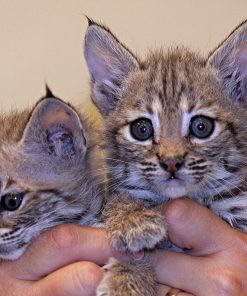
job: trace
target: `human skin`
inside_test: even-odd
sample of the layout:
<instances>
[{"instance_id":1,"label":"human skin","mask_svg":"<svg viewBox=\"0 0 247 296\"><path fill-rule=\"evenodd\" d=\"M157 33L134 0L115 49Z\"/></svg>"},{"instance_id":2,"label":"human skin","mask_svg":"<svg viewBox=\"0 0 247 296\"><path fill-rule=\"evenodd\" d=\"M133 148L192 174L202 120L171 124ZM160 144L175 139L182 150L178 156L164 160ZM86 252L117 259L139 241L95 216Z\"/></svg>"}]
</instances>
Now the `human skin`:
<instances>
[{"instance_id":1,"label":"human skin","mask_svg":"<svg viewBox=\"0 0 247 296\"><path fill-rule=\"evenodd\" d=\"M99 266L104 264L112 254L108 244L106 234L103 230L75 225L64 225L55 228L41 235L30 247L23 257L16 261L12 261L1 262L0 269L0 295L10 296L48 296L46 295L58 296L95 295L95 288L101 279L102 271Z\"/></svg>"},{"instance_id":2,"label":"human skin","mask_svg":"<svg viewBox=\"0 0 247 296\"><path fill-rule=\"evenodd\" d=\"M192 201L184 199L180 199L170 203L165 210L165 214L168 225L169 236L172 242L181 247L189 249L186 254L173 252L162 250L158 250L152 253L151 259L156 269L157 276L159 283L165 283L170 287L174 286L183 290L190 292L192 294L183 293L179 293L179 296L192 295L202 296L215 295L235 295L247 296L247 235L239 231L232 228L226 223L206 208L199 205ZM164 286L160 286L160 295L164 295L168 289Z\"/></svg>"},{"instance_id":3,"label":"human skin","mask_svg":"<svg viewBox=\"0 0 247 296\"><path fill-rule=\"evenodd\" d=\"M168 204L164 211L170 239L179 246L190 250L185 254L162 250L157 250L147 254L155 267L159 284L159 296L164 296L171 287L176 287L188 292L181 292L178 296L185 296L194 295L198 296L219 295L247 295L247 235L232 228L227 224L207 209L190 200L180 199ZM0 295L10 296L45 296L49 295L58 296L72 296L83 295L88 296L95 295L95 290L102 277L102 270L100 266L104 265L110 257L115 255L120 259L126 260L127 256L122 256L113 253L109 245L106 232L102 229L92 228L75 225L64 225L55 228L41 235L31 246L24 256L18 260L11 262L1 262L0 269Z\"/></svg>"}]
</instances>

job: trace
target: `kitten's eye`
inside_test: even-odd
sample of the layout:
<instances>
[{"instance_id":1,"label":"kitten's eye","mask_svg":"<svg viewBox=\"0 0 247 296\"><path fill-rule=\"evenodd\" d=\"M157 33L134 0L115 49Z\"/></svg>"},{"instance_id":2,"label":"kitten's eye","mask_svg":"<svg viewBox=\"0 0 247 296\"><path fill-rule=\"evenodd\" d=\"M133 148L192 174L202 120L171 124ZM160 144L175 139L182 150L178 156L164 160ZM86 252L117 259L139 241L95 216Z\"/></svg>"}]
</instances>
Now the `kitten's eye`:
<instances>
[{"instance_id":1,"label":"kitten's eye","mask_svg":"<svg viewBox=\"0 0 247 296\"><path fill-rule=\"evenodd\" d=\"M214 129L214 121L212 118L205 116L199 115L191 118L190 125L189 130L190 128L190 133L195 137L201 139L207 138L208 137L213 133Z\"/></svg>"},{"instance_id":2,"label":"kitten's eye","mask_svg":"<svg viewBox=\"0 0 247 296\"><path fill-rule=\"evenodd\" d=\"M149 119L145 118L140 118L131 123L130 126L131 135L136 139L140 141L145 141L152 137L153 135L153 128L152 123Z\"/></svg>"},{"instance_id":3,"label":"kitten's eye","mask_svg":"<svg viewBox=\"0 0 247 296\"><path fill-rule=\"evenodd\" d=\"M2 195L1 202L1 207L5 210L9 211L13 211L17 210L20 206L22 202L23 198L23 194L21 193L17 194L7 194L3 196Z\"/></svg>"}]
</instances>

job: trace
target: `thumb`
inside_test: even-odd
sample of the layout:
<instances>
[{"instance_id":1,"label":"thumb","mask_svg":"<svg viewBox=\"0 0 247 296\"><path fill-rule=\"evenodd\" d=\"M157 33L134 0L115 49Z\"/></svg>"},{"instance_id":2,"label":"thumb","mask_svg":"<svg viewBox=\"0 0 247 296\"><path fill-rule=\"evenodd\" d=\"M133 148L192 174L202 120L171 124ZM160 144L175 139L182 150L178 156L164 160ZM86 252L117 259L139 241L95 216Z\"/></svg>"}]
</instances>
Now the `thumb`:
<instances>
[{"instance_id":1,"label":"thumb","mask_svg":"<svg viewBox=\"0 0 247 296\"><path fill-rule=\"evenodd\" d=\"M33 291L30 295L45 296L49 295L58 296L74 296L78 295L91 296L95 295L95 291L102 277L102 272L101 268L93 263L87 262L78 262L60 269L54 272L43 279L33 284Z\"/></svg>"},{"instance_id":2,"label":"thumb","mask_svg":"<svg viewBox=\"0 0 247 296\"><path fill-rule=\"evenodd\" d=\"M173 201L168 204L164 211L168 228L169 238L173 243L182 248L190 249L193 254L202 255L212 254L219 251L228 244L232 243L233 237L235 231L229 225L208 209L191 200L182 198ZM230 230L233 235L228 235Z\"/></svg>"}]
</instances>

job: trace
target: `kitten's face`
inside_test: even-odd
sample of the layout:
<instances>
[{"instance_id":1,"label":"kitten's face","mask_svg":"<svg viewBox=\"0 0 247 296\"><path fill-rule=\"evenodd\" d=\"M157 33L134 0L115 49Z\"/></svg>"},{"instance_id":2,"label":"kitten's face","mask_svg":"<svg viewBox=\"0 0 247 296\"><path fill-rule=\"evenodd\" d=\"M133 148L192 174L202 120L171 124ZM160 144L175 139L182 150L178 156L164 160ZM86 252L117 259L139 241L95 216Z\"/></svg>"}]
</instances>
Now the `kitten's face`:
<instances>
[{"instance_id":1,"label":"kitten's face","mask_svg":"<svg viewBox=\"0 0 247 296\"><path fill-rule=\"evenodd\" d=\"M224 97L213 72L209 69L205 69L205 65L188 52L182 50L157 58L154 54L142 70L134 73L126 80L125 89L121 102L106 120L106 136L108 151L107 155L112 178L120 184L119 189L131 192L135 197L158 201L196 194L201 197L216 194L222 192L238 182L236 175L240 177L246 160L246 125L240 114L236 115L239 110L233 106L229 106L230 102Z\"/></svg>"},{"instance_id":2,"label":"kitten's face","mask_svg":"<svg viewBox=\"0 0 247 296\"><path fill-rule=\"evenodd\" d=\"M243 107L247 100L247 66L245 57L247 53L247 26L245 22L232 33L206 60L183 48L171 50L167 53L155 51L142 63L116 39L107 29L91 22L85 38L85 55L92 79L92 98L105 117L107 158L111 181L110 189L130 192L134 198L145 199L154 203L185 196L205 199L223 195L227 192L241 189L239 185L246 174L246 112Z\"/></svg>"},{"instance_id":3,"label":"kitten's face","mask_svg":"<svg viewBox=\"0 0 247 296\"><path fill-rule=\"evenodd\" d=\"M44 230L57 224L83 221L84 216L86 224L89 217L87 212L91 209L92 199L92 190L90 182L90 166L88 162L90 155L88 148L91 143L87 136L86 123L82 123L78 116L73 109L58 99L52 98L46 98L38 103L33 111L14 114L0 117L1 126L0 133L1 138L0 147L0 258L7 259L15 259L22 255L28 244ZM88 194L89 199L84 198ZM84 186L85 182L89 184Z\"/></svg>"}]
</instances>

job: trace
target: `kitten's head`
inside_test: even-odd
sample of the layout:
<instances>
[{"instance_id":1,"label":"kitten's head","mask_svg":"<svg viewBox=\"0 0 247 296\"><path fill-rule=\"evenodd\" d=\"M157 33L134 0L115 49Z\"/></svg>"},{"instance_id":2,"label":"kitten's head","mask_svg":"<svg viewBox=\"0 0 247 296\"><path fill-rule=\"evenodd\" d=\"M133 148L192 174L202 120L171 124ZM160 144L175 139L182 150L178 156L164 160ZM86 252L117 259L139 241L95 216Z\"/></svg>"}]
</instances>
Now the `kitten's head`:
<instances>
[{"instance_id":1,"label":"kitten's head","mask_svg":"<svg viewBox=\"0 0 247 296\"><path fill-rule=\"evenodd\" d=\"M22 254L32 239L45 229L60 223L80 221L85 214L85 223L89 217L87 213L94 202L92 198L92 184L90 184L90 151L94 148L88 133L91 131L86 120L82 120L72 107L60 100L54 97L49 91L46 97L39 101L32 110L0 116L0 258L9 259L15 259Z\"/></svg>"},{"instance_id":2,"label":"kitten's head","mask_svg":"<svg viewBox=\"0 0 247 296\"><path fill-rule=\"evenodd\" d=\"M92 80L92 98L105 118L105 137L107 149L107 159L113 181L109 188L130 192L135 198L144 199L154 203L187 195L199 198L208 198L228 191L237 189L245 170L247 157L246 141L247 141L246 123L247 89L247 22L240 25L206 60L182 47L163 52L162 50L152 52L142 63L104 27L91 22L85 37L85 54Z\"/></svg>"}]
</instances>

